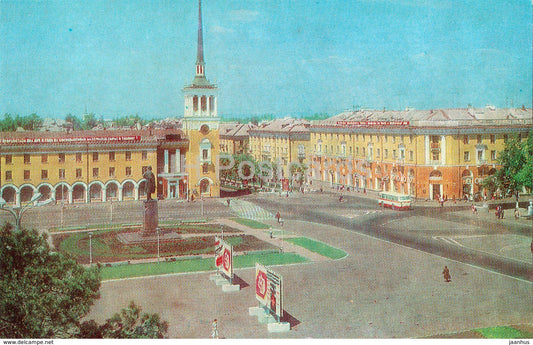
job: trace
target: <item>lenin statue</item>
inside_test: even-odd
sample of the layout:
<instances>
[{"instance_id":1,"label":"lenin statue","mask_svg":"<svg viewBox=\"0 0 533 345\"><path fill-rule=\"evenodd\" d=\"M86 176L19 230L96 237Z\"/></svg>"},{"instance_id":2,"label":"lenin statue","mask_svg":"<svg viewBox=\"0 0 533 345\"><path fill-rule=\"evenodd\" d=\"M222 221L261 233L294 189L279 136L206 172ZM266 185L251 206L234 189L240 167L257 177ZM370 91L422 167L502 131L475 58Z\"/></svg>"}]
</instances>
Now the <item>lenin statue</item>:
<instances>
[{"instance_id":1,"label":"lenin statue","mask_svg":"<svg viewBox=\"0 0 533 345\"><path fill-rule=\"evenodd\" d=\"M152 167L148 165L148 167L144 174L143 173L143 178L146 179L145 190L147 198L146 201L152 200L151 194L155 192L155 177L152 171Z\"/></svg>"}]
</instances>

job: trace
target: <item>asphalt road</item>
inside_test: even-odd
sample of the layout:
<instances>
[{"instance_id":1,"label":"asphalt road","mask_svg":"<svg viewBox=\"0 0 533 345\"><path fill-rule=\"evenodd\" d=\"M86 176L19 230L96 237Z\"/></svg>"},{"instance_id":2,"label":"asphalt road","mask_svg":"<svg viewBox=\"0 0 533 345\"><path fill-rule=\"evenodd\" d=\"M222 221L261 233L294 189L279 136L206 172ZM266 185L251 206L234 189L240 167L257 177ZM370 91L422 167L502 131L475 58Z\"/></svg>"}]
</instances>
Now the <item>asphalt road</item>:
<instances>
[{"instance_id":1,"label":"asphalt road","mask_svg":"<svg viewBox=\"0 0 533 345\"><path fill-rule=\"evenodd\" d=\"M530 236L531 228L529 224L497 224L484 222L481 218L473 220L456 213L457 208L453 207L438 208L434 207L414 206L412 211L394 211L378 207L376 200L364 197L344 196L343 202L338 202L338 194L326 192L322 193L312 193L287 197L274 194L246 196L247 200L258 204L274 213L281 209L283 218L305 220L347 229L451 259L493 270L497 272L519 278L533 281L533 267L530 262L525 262L439 240L435 238L450 235L449 228L438 228L438 221L446 221L456 223L458 229L465 228L474 229L468 232L469 235L504 234L516 234L524 236ZM414 221L407 231L402 231L395 227L395 222L399 222L405 218L412 218L417 216L435 220L431 236L417 231L418 224ZM462 232L454 231L453 236Z\"/></svg>"}]
</instances>

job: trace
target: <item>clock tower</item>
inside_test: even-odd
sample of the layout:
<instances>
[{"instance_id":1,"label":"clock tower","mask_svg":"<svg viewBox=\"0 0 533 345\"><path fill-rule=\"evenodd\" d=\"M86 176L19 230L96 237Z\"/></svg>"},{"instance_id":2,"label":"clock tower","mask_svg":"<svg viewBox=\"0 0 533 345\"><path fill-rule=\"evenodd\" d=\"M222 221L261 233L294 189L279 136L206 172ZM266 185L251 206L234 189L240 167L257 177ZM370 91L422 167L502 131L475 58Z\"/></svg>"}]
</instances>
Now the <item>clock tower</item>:
<instances>
[{"instance_id":1,"label":"clock tower","mask_svg":"<svg viewBox=\"0 0 533 345\"><path fill-rule=\"evenodd\" d=\"M196 197L220 197L220 183L218 175L219 141L219 127L220 119L217 113L218 108L217 104L218 92L217 86L209 82L205 75L205 69L203 43L201 0L198 0L198 36L196 70L195 76L191 84L184 88L184 108L183 129L189 140L189 149L186 154L186 162L188 173L188 190Z\"/></svg>"}]
</instances>

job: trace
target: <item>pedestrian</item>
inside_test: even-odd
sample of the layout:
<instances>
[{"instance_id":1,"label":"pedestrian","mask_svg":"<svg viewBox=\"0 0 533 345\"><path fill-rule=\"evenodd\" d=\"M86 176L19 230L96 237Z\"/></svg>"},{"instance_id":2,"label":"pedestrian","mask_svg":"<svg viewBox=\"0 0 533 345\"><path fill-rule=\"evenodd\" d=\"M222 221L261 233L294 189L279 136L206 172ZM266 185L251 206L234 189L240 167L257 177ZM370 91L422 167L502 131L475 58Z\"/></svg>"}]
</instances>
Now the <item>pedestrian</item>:
<instances>
[{"instance_id":1,"label":"pedestrian","mask_svg":"<svg viewBox=\"0 0 533 345\"><path fill-rule=\"evenodd\" d=\"M230 200L228 197L227 202L228 208L230 205Z\"/></svg>"},{"instance_id":2,"label":"pedestrian","mask_svg":"<svg viewBox=\"0 0 533 345\"><path fill-rule=\"evenodd\" d=\"M213 323L212 324L212 331L211 338L216 339L220 338L219 337L218 332L218 326L217 319L214 319Z\"/></svg>"},{"instance_id":3,"label":"pedestrian","mask_svg":"<svg viewBox=\"0 0 533 345\"><path fill-rule=\"evenodd\" d=\"M449 270L446 265L442 273L445 281L446 282L450 282L451 280L451 276L449 272Z\"/></svg>"},{"instance_id":4,"label":"pedestrian","mask_svg":"<svg viewBox=\"0 0 533 345\"><path fill-rule=\"evenodd\" d=\"M515 208L515 212L514 213L515 219L519 219L520 216L518 208Z\"/></svg>"},{"instance_id":5,"label":"pedestrian","mask_svg":"<svg viewBox=\"0 0 533 345\"><path fill-rule=\"evenodd\" d=\"M280 223L280 220L281 216L279 211L278 211L275 217L276 218L278 223Z\"/></svg>"}]
</instances>

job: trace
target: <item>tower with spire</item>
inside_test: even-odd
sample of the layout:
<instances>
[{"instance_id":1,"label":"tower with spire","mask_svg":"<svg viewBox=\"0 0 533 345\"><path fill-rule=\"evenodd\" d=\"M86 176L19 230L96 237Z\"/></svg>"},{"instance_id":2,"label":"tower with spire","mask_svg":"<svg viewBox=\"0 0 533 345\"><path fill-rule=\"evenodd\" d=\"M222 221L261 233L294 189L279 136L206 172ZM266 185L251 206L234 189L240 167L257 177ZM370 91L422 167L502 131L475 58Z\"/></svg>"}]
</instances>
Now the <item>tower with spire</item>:
<instances>
[{"instance_id":1,"label":"tower with spire","mask_svg":"<svg viewBox=\"0 0 533 345\"><path fill-rule=\"evenodd\" d=\"M189 168L188 184L189 190L196 197L202 196L209 197L219 197L218 161L219 155L219 123L217 97L218 99L218 89L216 85L210 83L205 74L201 0L198 0L198 29L196 71L192 83L183 89L184 97L184 109L183 128L189 140L189 149L186 154L186 163Z\"/></svg>"}]
</instances>

